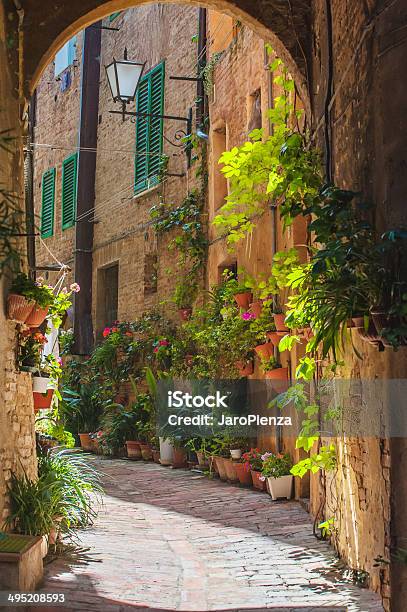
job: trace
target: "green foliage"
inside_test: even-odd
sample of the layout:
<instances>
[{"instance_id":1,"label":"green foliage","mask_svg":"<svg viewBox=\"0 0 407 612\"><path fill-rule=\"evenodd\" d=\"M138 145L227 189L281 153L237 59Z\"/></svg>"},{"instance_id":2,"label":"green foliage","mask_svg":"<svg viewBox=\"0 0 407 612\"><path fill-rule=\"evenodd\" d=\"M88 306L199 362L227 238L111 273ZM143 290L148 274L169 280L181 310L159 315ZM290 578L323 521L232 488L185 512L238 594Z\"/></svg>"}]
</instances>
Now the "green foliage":
<instances>
[{"instance_id":1,"label":"green foliage","mask_svg":"<svg viewBox=\"0 0 407 612\"><path fill-rule=\"evenodd\" d=\"M209 96L212 94L213 84L214 69L221 59L224 53L225 52L221 51L213 54L209 60L205 65L201 71L200 76L203 80L204 90L206 95Z\"/></svg>"},{"instance_id":2,"label":"green foliage","mask_svg":"<svg viewBox=\"0 0 407 612\"><path fill-rule=\"evenodd\" d=\"M335 446L332 443L328 446L321 446L318 453L312 454L305 459L300 461L291 469L291 473L295 476L299 476L301 478L309 471L315 473L322 469L327 471L335 469L337 459Z\"/></svg>"},{"instance_id":3,"label":"green foliage","mask_svg":"<svg viewBox=\"0 0 407 612\"><path fill-rule=\"evenodd\" d=\"M124 446L125 442L131 440L150 441L154 434L153 422L151 418L153 414L153 406L150 395L141 393L136 396L136 400L127 407L117 403L108 404L105 408L101 422L103 434L101 441L103 446L107 447L108 451L114 454Z\"/></svg>"},{"instance_id":4,"label":"green foliage","mask_svg":"<svg viewBox=\"0 0 407 612\"><path fill-rule=\"evenodd\" d=\"M318 524L318 529L320 529L322 534L323 538L329 537L332 535L334 528L335 520L334 518L330 518Z\"/></svg>"},{"instance_id":5,"label":"green foliage","mask_svg":"<svg viewBox=\"0 0 407 612\"><path fill-rule=\"evenodd\" d=\"M290 475L290 471L292 467L292 462L291 458L288 454L280 455L276 455L272 453L265 453L264 457L261 471L262 475L266 478L278 478L286 475Z\"/></svg>"},{"instance_id":6,"label":"green foliage","mask_svg":"<svg viewBox=\"0 0 407 612\"><path fill-rule=\"evenodd\" d=\"M54 299L54 295L51 287L43 284L39 281L35 282L29 277L23 273L19 273L15 278L12 284L10 292L22 295L29 300L34 300L42 309L53 303Z\"/></svg>"}]
</instances>

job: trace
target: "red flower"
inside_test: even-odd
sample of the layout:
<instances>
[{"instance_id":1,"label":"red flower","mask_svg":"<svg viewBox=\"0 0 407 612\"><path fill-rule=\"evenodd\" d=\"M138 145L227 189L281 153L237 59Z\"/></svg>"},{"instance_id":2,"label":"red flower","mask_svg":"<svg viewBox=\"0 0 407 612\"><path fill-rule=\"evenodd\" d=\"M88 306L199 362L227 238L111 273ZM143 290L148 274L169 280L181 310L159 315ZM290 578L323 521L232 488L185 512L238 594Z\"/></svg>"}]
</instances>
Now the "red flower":
<instances>
[{"instance_id":1,"label":"red flower","mask_svg":"<svg viewBox=\"0 0 407 612\"><path fill-rule=\"evenodd\" d=\"M159 352L159 348L157 347L155 347L153 351L154 353L158 353Z\"/></svg>"},{"instance_id":2,"label":"red flower","mask_svg":"<svg viewBox=\"0 0 407 612\"><path fill-rule=\"evenodd\" d=\"M168 346L169 344L169 342L165 339L159 341L159 346Z\"/></svg>"},{"instance_id":3,"label":"red flower","mask_svg":"<svg viewBox=\"0 0 407 612\"><path fill-rule=\"evenodd\" d=\"M105 338L109 335L111 330L109 329L111 328L107 327L103 330L103 337L105 337Z\"/></svg>"},{"instance_id":4,"label":"red flower","mask_svg":"<svg viewBox=\"0 0 407 612\"><path fill-rule=\"evenodd\" d=\"M133 337L133 336L132 332L128 331L127 332L126 330L125 335L129 337Z\"/></svg>"},{"instance_id":5,"label":"red flower","mask_svg":"<svg viewBox=\"0 0 407 612\"><path fill-rule=\"evenodd\" d=\"M116 333L120 330L116 327L112 327L111 330L112 333Z\"/></svg>"}]
</instances>

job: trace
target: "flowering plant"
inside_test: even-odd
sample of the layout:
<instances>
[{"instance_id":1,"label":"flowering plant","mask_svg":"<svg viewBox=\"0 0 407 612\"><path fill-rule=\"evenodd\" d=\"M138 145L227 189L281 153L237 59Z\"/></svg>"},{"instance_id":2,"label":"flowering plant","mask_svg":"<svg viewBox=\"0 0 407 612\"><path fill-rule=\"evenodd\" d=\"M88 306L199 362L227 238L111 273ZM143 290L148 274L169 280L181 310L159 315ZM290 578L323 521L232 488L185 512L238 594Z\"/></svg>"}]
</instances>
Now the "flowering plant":
<instances>
[{"instance_id":1,"label":"flowering plant","mask_svg":"<svg viewBox=\"0 0 407 612\"><path fill-rule=\"evenodd\" d=\"M21 366L39 368L40 366L42 349L47 340L45 336L40 332L31 333L29 329L21 333L21 339L19 347L19 361Z\"/></svg>"},{"instance_id":2,"label":"flowering plant","mask_svg":"<svg viewBox=\"0 0 407 612\"><path fill-rule=\"evenodd\" d=\"M166 338L161 338L163 339L158 339L154 342L153 343L153 353L157 356L167 356L168 354L170 344Z\"/></svg>"},{"instance_id":3,"label":"flowering plant","mask_svg":"<svg viewBox=\"0 0 407 612\"><path fill-rule=\"evenodd\" d=\"M242 455L242 459L245 465L245 468L247 471L251 470L256 471L261 471L263 463L261 451L258 448L252 449Z\"/></svg>"},{"instance_id":4,"label":"flowering plant","mask_svg":"<svg viewBox=\"0 0 407 612\"><path fill-rule=\"evenodd\" d=\"M25 274L21 273L14 279L10 292L25 296L27 299L35 301L41 308L45 308L53 303L54 297L52 287L43 284L43 279L39 278L36 282Z\"/></svg>"},{"instance_id":5,"label":"flowering plant","mask_svg":"<svg viewBox=\"0 0 407 612\"><path fill-rule=\"evenodd\" d=\"M274 356L272 356L268 358L262 358L261 361L261 367L264 372L271 371L282 367Z\"/></svg>"},{"instance_id":6,"label":"flowering plant","mask_svg":"<svg viewBox=\"0 0 407 612\"><path fill-rule=\"evenodd\" d=\"M263 480L266 478L278 478L283 476L290 475L290 471L293 464L291 458L288 454L280 454L266 453L262 455L263 464L261 471Z\"/></svg>"},{"instance_id":7,"label":"flowering plant","mask_svg":"<svg viewBox=\"0 0 407 612\"><path fill-rule=\"evenodd\" d=\"M49 308L49 317L53 324L57 330L60 326L64 316L70 307L72 303L71 297L73 293L78 293L80 290L80 286L76 283L71 283L69 290L67 288L63 288L57 295L53 295L53 300Z\"/></svg>"}]
</instances>

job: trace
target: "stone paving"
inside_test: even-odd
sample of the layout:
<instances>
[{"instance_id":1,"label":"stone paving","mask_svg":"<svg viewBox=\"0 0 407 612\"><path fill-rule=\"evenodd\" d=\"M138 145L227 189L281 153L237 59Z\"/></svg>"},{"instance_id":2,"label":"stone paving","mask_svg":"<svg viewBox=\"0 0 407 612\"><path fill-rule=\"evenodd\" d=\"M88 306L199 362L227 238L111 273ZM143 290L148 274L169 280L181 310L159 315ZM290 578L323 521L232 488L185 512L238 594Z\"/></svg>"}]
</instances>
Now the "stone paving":
<instances>
[{"instance_id":1,"label":"stone paving","mask_svg":"<svg viewBox=\"0 0 407 612\"><path fill-rule=\"evenodd\" d=\"M335 565L335 555L327 543L313 538L310 517L296 501L272 501L268 495L206 478L199 473L165 468L155 464L95 458L96 466L103 472L106 491L104 505L94 526L80 533L81 545L90 549L87 562L58 559L47 565L43 590L64 593L70 610L99 610L104 612L135 610L272 610L310 612L320 610L327 612L343 610L369 612L383 610L377 596L344 580Z\"/></svg>"}]
</instances>

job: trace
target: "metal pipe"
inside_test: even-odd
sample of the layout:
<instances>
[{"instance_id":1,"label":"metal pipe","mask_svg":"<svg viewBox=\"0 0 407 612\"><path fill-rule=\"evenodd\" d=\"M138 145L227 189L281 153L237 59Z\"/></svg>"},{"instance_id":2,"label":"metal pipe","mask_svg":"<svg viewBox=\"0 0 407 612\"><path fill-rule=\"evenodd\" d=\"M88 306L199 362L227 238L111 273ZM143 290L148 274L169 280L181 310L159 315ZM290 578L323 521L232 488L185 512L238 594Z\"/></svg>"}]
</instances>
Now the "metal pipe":
<instances>
[{"instance_id":1,"label":"metal pipe","mask_svg":"<svg viewBox=\"0 0 407 612\"><path fill-rule=\"evenodd\" d=\"M196 125L197 129L200 128L203 132L207 132L207 128L204 124L207 108L207 97L205 93L203 81L201 77L202 71L206 65L207 49L207 9L203 8L199 8L199 15L198 47L197 51L198 55L197 68L197 96Z\"/></svg>"}]
</instances>

